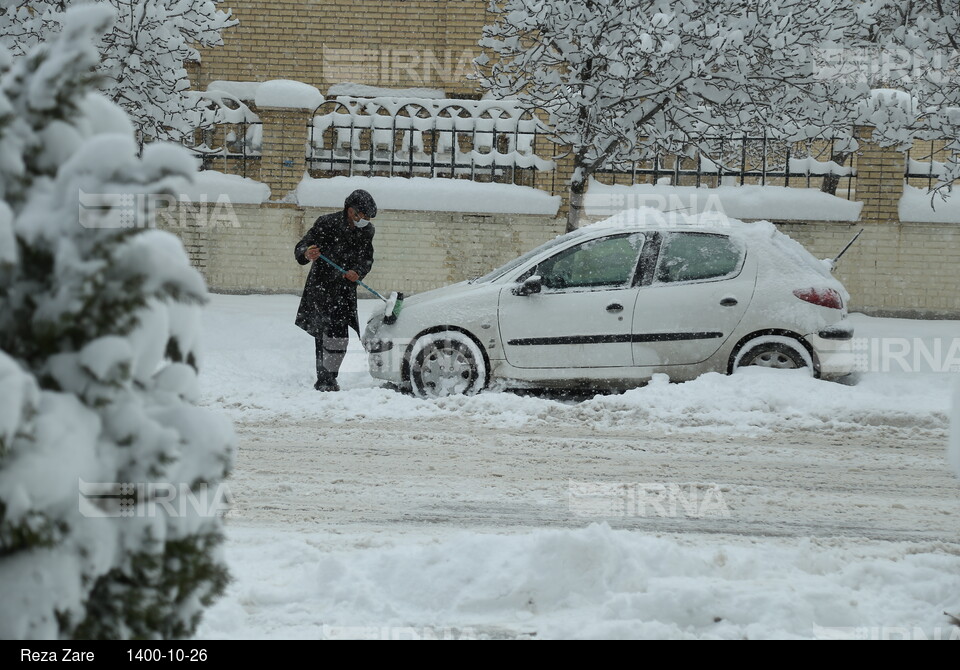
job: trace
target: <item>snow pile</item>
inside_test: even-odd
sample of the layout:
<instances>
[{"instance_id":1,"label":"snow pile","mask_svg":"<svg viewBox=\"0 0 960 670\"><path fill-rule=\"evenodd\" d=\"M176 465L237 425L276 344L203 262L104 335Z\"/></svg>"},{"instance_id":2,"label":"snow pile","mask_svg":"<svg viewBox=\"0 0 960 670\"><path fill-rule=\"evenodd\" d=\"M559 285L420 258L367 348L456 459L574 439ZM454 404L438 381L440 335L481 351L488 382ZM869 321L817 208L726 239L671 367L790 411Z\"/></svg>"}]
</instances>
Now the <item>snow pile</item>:
<instances>
[{"instance_id":1,"label":"snow pile","mask_svg":"<svg viewBox=\"0 0 960 670\"><path fill-rule=\"evenodd\" d=\"M194 202L215 202L224 200L237 204L258 204L269 200L271 193L269 186L261 182L236 175L227 174L212 170L204 170L197 173L192 182L184 185L180 191L181 200L185 199Z\"/></svg>"},{"instance_id":2,"label":"snow pile","mask_svg":"<svg viewBox=\"0 0 960 670\"><path fill-rule=\"evenodd\" d=\"M302 82L281 79L268 81L261 84L256 88L254 100L257 107L261 108L265 107L299 109L312 111L318 108L325 99L318 89Z\"/></svg>"},{"instance_id":3,"label":"snow pile","mask_svg":"<svg viewBox=\"0 0 960 670\"><path fill-rule=\"evenodd\" d=\"M708 374L687 383L671 384L660 376L647 386L618 395L601 395L578 402L487 391L473 397L450 397L434 401L422 400L381 388L369 375L367 357L352 330L349 349L340 372L344 393L320 395L313 391L313 340L292 324L299 298L292 296L214 296L210 308L204 312L203 348L207 353L201 387L205 402L223 409L238 421L257 421L280 417L312 416L321 411L326 420L337 422L413 420L449 416L510 427L564 425L589 430L594 428L679 433L707 430L729 433L762 434L788 429L807 430L861 431L866 426L917 424L940 430L947 426L949 374L910 374L894 364L884 372L866 373L855 387L813 379L803 371L748 369L732 376ZM853 316L856 333L871 342L889 333L899 336L913 323L913 336L934 340L956 331L956 322L935 322L920 328L916 322ZM376 300L360 300L361 323L383 304Z\"/></svg>"},{"instance_id":4,"label":"snow pile","mask_svg":"<svg viewBox=\"0 0 960 670\"><path fill-rule=\"evenodd\" d=\"M296 189L297 202L302 206L332 208L343 208L343 194L358 189L368 190L374 196L380 209L386 210L468 212L477 213L536 214L555 216L559 208L561 198L530 187L507 184L481 183L458 179L433 178L369 177L336 177L324 179L315 179L305 176Z\"/></svg>"},{"instance_id":5,"label":"snow pile","mask_svg":"<svg viewBox=\"0 0 960 670\"><path fill-rule=\"evenodd\" d=\"M960 199L941 191L932 194L925 189L915 187L905 184L903 194L899 202L898 214L901 222L951 223L960 223Z\"/></svg>"},{"instance_id":6,"label":"snow pile","mask_svg":"<svg viewBox=\"0 0 960 670\"><path fill-rule=\"evenodd\" d=\"M607 185L591 179L585 199L586 212L590 216L609 216L619 211L645 207L651 207L663 212L682 212L687 214L720 213L736 219L798 220L811 221L857 221L863 204L821 192L818 188L805 188L749 185L737 186L703 187L641 184L631 185Z\"/></svg>"},{"instance_id":7,"label":"snow pile","mask_svg":"<svg viewBox=\"0 0 960 670\"><path fill-rule=\"evenodd\" d=\"M230 559L238 573L226 599L212 609L199 631L200 639L246 639L253 633L259 638L460 639L518 637L541 639L808 639L910 637L922 639L960 639L960 630L950 626L941 612L960 593L960 556L936 544L894 543L839 546L828 540L767 540L762 544L731 538L721 545L697 536L670 538L612 529L601 523L578 530L540 530L511 536L461 532L434 538L360 538L356 547L347 547L344 536L304 535L265 529L234 529Z\"/></svg>"},{"instance_id":8,"label":"snow pile","mask_svg":"<svg viewBox=\"0 0 960 670\"><path fill-rule=\"evenodd\" d=\"M920 113L920 102L915 96L907 92L895 89L872 89L866 97L858 102L855 108L856 114L856 120L859 125L870 126L891 132L899 132L905 139L909 137L908 129L915 124Z\"/></svg>"}]
</instances>

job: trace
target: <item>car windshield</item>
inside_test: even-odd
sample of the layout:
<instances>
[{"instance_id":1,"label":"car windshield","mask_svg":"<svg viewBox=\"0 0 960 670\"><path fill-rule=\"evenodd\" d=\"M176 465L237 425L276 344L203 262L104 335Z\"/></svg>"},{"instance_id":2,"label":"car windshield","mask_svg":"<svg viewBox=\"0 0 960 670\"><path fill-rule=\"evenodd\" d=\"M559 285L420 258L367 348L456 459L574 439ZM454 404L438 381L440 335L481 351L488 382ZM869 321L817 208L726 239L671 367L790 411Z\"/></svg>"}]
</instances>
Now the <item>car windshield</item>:
<instances>
[{"instance_id":1,"label":"car windshield","mask_svg":"<svg viewBox=\"0 0 960 670\"><path fill-rule=\"evenodd\" d=\"M493 281L521 266L529 260L544 252L585 234L584 230L578 230L557 237L514 259L502 266L481 277L473 279L470 283L483 283Z\"/></svg>"}]
</instances>

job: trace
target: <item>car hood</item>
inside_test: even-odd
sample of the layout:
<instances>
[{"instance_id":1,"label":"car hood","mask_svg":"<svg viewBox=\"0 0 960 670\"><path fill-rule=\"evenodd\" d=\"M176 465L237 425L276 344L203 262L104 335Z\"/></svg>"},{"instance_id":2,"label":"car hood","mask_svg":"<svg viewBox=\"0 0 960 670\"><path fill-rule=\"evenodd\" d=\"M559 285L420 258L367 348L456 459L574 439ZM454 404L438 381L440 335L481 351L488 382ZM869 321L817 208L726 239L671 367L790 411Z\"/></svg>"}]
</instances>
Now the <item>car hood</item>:
<instances>
[{"instance_id":1,"label":"car hood","mask_svg":"<svg viewBox=\"0 0 960 670\"><path fill-rule=\"evenodd\" d=\"M428 291L404 298L400 314L395 324L388 328L393 332L402 332L411 329L417 330L435 319L437 315L453 308L461 307L468 313L475 302L472 298L476 297L486 302L483 296L492 293L498 293L501 287L491 282L475 283L465 281ZM382 309L373 313L367 325L367 332L372 333L381 329L384 314Z\"/></svg>"},{"instance_id":2,"label":"car hood","mask_svg":"<svg viewBox=\"0 0 960 670\"><path fill-rule=\"evenodd\" d=\"M487 286L487 284L471 284L467 281L463 281L458 283L431 290L416 294L404 299L404 309L408 307L430 302L437 300L442 300L458 294L468 293L481 286Z\"/></svg>"}]
</instances>

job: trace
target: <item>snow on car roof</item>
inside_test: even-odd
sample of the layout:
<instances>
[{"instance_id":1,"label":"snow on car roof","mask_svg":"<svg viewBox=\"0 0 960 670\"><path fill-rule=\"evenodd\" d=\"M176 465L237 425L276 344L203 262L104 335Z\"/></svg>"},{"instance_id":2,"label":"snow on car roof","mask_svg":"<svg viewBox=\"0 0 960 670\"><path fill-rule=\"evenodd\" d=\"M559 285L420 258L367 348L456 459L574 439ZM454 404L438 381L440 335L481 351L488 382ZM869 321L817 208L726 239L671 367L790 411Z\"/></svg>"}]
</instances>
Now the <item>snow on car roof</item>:
<instances>
[{"instance_id":1,"label":"snow on car roof","mask_svg":"<svg viewBox=\"0 0 960 670\"><path fill-rule=\"evenodd\" d=\"M577 232L588 235L608 233L612 230L659 230L665 232L692 231L724 234L745 241L752 250L769 261L770 267L779 268L778 272L796 275L801 271L811 272L821 277L824 287L836 288L847 301L849 296L840 282L833 277L828 261L818 260L802 245L781 231L770 221L746 222L729 217L719 212L708 212L697 214L686 214L682 212L665 212L648 207L623 211L607 219L580 228Z\"/></svg>"},{"instance_id":2,"label":"snow on car roof","mask_svg":"<svg viewBox=\"0 0 960 670\"><path fill-rule=\"evenodd\" d=\"M781 231L770 221L746 222L729 217L719 212L709 212L690 215L679 212L664 212L653 208L645 207L621 212L607 219L578 228L584 234L604 234L614 229L645 230L714 232L750 241L752 246L760 245L773 247L782 254L790 256L792 260L811 267L819 273L829 275L828 267L816 259L800 244Z\"/></svg>"},{"instance_id":3,"label":"snow on car roof","mask_svg":"<svg viewBox=\"0 0 960 670\"><path fill-rule=\"evenodd\" d=\"M650 207L643 207L624 211L608 218L582 227L578 230L603 232L619 228L635 229L692 230L714 231L726 234L747 235L761 239L768 238L779 232L772 223L765 221L747 223L727 216L719 212L707 212L696 214L687 214L680 212L666 212Z\"/></svg>"}]
</instances>

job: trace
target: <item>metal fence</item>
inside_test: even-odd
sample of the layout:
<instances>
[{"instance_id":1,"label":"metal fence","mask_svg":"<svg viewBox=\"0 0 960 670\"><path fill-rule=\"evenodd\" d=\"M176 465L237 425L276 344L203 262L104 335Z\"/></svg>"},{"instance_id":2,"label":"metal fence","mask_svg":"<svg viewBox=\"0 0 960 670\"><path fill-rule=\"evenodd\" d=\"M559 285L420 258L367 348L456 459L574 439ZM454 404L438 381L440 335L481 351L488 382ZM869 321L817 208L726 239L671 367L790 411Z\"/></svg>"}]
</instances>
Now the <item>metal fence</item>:
<instances>
[{"instance_id":1,"label":"metal fence","mask_svg":"<svg viewBox=\"0 0 960 670\"><path fill-rule=\"evenodd\" d=\"M259 178L259 169L262 146L263 124L259 121L248 121L230 124L223 124L214 128L198 131L194 144L187 144L187 148L194 156L199 170L218 170L225 173L236 174L244 177Z\"/></svg>"},{"instance_id":2,"label":"metal fence","mask_svg":"<svg viewBox=\"0 0 960 670\"><path fill-rule=\"evenodd\" d=\"M855 196L856 154L848 149L849 144L846 140L821 139L795 143L788 143L764 137L711 137L702 144L695 157L679 157L667 154L659 154L650 159L622 162L597 172L598 179L611 184L661 183L666 180L676 186L767 185L814 188L823 188L849 200Z\"/></svg>"},{"instance_id":3,"label":"metal fence","mask_svg":"<svg viewBox=\"0 0 960 670\"><path fill-rule=\"evenodd\" d=\"M312 176L369 176L442 177L533 186L536 171L553 171L555 163L536 155L546 129L535 114L502 101L481 101L442 99L355 98L344 96L324 102L317 110L309 126L307 166Z\"/></svg>"},{"instance_id":4,"label":"metal fence","mask_svg":"<svg viewBox=\"0 0 960 670\"><path fill-rule=\"evenodd\" d=\"M945 139L939 140L914 140L910 148L905 154L905 177L909 185L929 190L938 184L947 168L947 163L951 157L952 153L947 147L953 141Z\"/></svg>"}]
</instances>

